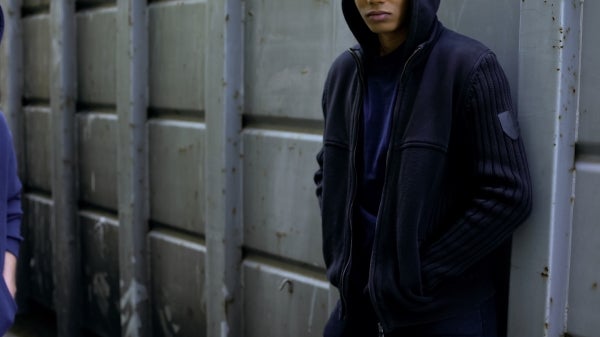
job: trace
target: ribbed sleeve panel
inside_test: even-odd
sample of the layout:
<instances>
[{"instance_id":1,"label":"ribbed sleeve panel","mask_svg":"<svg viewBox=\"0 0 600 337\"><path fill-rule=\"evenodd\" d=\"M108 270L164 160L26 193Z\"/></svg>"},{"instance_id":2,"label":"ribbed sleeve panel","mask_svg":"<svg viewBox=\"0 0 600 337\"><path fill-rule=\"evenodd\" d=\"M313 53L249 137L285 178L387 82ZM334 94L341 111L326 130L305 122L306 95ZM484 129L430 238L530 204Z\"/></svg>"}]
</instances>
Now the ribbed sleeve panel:
<instances>
[{"instance_id":1,"label":"ribbed sleeve panel","mask_svg":"<svg viewBox=\"0 0 600 337\"><path fill-rule=\"evenodd\" d=\"M482 58L474 73L468 95L467 118L471 132L475 174L472 178L473 196L465 213L445 234L423 251L422 268L424 287L428 289L434 288L445 278L459 275L491 252L509 237L520 223L529 215L531 207L531 185L525 151L520 137L510 137L504 130L498 115L507 111L516 126L516 113L513 109L508 82L494 55L490 53Z\"/></svg>"}]
</instances>

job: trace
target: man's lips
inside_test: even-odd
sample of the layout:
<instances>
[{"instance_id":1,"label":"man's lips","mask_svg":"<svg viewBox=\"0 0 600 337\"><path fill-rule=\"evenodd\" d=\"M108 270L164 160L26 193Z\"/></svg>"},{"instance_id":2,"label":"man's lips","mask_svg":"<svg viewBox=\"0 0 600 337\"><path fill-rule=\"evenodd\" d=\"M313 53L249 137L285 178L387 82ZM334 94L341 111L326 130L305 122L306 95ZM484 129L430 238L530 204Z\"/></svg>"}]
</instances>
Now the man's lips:
<instances>
[{"instance_id":1,"label":"man's lips","mask_svg":"<svg viewBox=\"0 0 600 337\"><path fill-rule=\"evenodd\" d=\"M391 14L391 13L383 11L377 11L373 10L375 11L369 11L366 15L367 18L374 21L382 21L387 19Z\"/></svg>"}]
</instances>

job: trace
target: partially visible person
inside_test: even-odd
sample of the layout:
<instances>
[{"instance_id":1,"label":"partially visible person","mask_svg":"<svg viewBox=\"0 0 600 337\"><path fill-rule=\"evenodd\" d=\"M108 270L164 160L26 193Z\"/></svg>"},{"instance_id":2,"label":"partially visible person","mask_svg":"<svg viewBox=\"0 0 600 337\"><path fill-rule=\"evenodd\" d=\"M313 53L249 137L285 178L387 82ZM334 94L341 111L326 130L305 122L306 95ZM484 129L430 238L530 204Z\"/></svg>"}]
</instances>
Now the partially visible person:
<instances>
[{"instance_id":1,"label":"partially visible person","mask_svg":"<svg viewBox=\"0 0 600 337\"><path fill-rule=\"evenodd\" d=\"M1 255L0 264L3 278L0 284L0 335L4 335L12 326L17 310L17 305L15 299L17 289L16 284L17 259L21 240L20 228L22 215L21 202L21 184L17 172L17 163L10 131L3 115L0 112L0 252L5 252ZM4 21L2 9L0 6L0 40L4 29Z\"/></svg>"}]
</instances>

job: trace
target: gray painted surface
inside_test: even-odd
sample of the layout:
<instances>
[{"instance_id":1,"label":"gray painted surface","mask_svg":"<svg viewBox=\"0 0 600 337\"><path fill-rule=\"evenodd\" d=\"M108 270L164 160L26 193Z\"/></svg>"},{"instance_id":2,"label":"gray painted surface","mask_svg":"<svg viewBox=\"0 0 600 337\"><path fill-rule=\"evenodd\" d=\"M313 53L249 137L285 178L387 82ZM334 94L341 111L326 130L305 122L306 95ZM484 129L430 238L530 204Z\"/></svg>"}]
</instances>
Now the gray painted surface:
<instances>
[{"instance_id":1,"label":"gray painted surface","mask_svg":"<svg viewBox=\"0 0 600 337\"><path fill-rule=\"evenodd\" d=\"M271 2L257 1L249 1L247 5L246 43L246 78L247 114L300 118L320 119L321 115L319 101L314 98L320 96L324 79L330 64L331 47L323 38L323 32L331 32L333 12L338 9L332 6L332 2L320 1L305 2L293 0ZM289 91L290 86L295 88L292 96Z\"/></svg>"},{"instance_id":2,"label":"gray painted surface","mask_svg":"<svg viewBox=\"0 0 600 337\"><path fill-rule=\"evenodd\" d=\"M81 230L82 261L86 261L83 268L83 307L84 323L87 328L103 337L120 336L119 274L118 267L118 224L117 219L108 214L87 211L83 211L79 213Z\"/></svg>"},{"instance_id":3,"label":"gray painted surface","mask_svg":"<svg viewBox=\"0 0 600 337\"><path fill-rule=\"evenodd\" d=\"M320 148L322 136L270 130L248 129L244 132L244 243L246 247L273 255L320 267L324 266L320 247L321 241L320 215L312 176L318 167L315 160L315 154ZM308 250L307 247L316 247Z\"/></svg>"},{"instance_id":4,"label":"gray painted surface","mask_svg":"<svg viewBox=\"0 0 600 337\"><path fill-rule=\"evenodd\" d=\"M149 122L149 158L150 192L150 214L152 221L176 227L199 235L204 233L205 227L205 188L204 173L205 139L206 127L203 123L168 120L154 120Z\"/></svg>"},{"instance_id":5,"label":"gray painted surface","mask_svg":"<svg viewBox=\"0 0 600 337\"><path fill-rule=\"evenodd\" d=\"M153 4L149 6L149 54L150 70L149 74L150 106L156 108L183 110L192 110L198 112L204 109L204 86L206 42L207 36L205 29L204 20L206 13L206 1L179 1Z\"/></svg>"},{"instance_id":6,"label":"gray painted surface","mask_svg":"<svg viewBox=\"0 0 600 337\"><path fill-rule=\"evenodd\" d=\"M51 52L50 63L50 104L52 120L52 138L53 154L52 187L53 211L52 218L54 230L51 236L55 287L54 294L58 335L66 337L79 336L82 323L82 266L80 252L81 243L77 212L78 203L77 196L77 183L76 124L75 117L77 92L76 41L75 4L68 0L55 0L50 9Z\"/></svg>"},{"instance_id":7,"label":"gray painted surface","mask_svg":"<svg viewBox=\"0 0 600 337\"><path fill-rule=\"evenodd\" d=\"M534 189L534 209L526 224L516 233L514 243L511 282L511 302L509 316L509 333L513 336L560 336L565 332L571 234L573 211L574 147L576 139L576 122L578 106L580 35L580 24L583 3L575 1L550 1L542 3L525 2L521 4L521 16L519 66L519 100L521 125L528 153Z\"/></svg>"},{"instance_id":8,"label":"gray painted surface","mask_svg":"<svg viewBox=\"0 0 600 337\"><path fill-rule=\"evenodd\" d=\"M151 281L153 336L158 337L183 336L206 336L207 327L206 314L205 262L206 246L195 238L180 235L170 232L155 231L149 236L150 266L153 271Z\"/></svg>"},{"instance_id":9,"label":"gray painted surface","mask_svg":"<svg viewBox=\"0 0 600 337\"><path fill-rule=\"evenodd\" d=\"M100 113L79 113L77 117L79 188L79 198L81 202L98 206L107 209L117 209L117 187L115 183L117 179L117 166L116 162L117 136L116 124L117 118L116 114Z\"/></svg>"},{"instance_id":10,"label":"gray painted surface","mask_svg":"<svg viewBox=\"0 0 600 337\"><path fill-rule=\"evenodd\" d=\"M443 24L450 28L480 41L490 48L497 56L510 82L513 99L517 102L518 94L518 65L520 14L520 2L511 0L480 1L462 0L454 0L452 1L441 1L439 17Z\"/></svg>"},{"instance_id":11,"label":"gray painted surface","mask_svg":"<svg viewBox=\"0 0 600 337\"><path fill-rule=\"evenodd\" d=\"M117 88L116 108L117 112L117 183L119 226L119 274L120 286L121 334L125 337L136 337L151 336L149 280L146 236L149 229L148 142L147 127L148 89L148 18L146 1L132 0L117 0L117 46L116 50Z\"/></svg>"},{"instance_id":12,"label":"gray painted surface","mask_svg":"<svg viewBox=\"0 0 600 337\"><path fill-rule=\"evenodd\" d=\"M116 23L116 7L109 7L99 9L77 13L77 57L78 67L77 71L78 91L78 104L97 104L114 105L115 101L116 79L115 73Z\"/></svg>"},{"instance_id":13,"label":"gray painted surface","mask_svg":"<svg viewBox=\"0 0 600 337\"><path fill-rule=\"evenodd\" d=\"M567 318L567 330L573 337L588 337L597 335L600 330L600 322L597 317L600 307L600 273L596 262L600 260L599 229L600 210L597 206L600 193L600 98L598 94L600 87L600 71L597 63L600 58L600 47L597 42L597 33L600 26L596 17L600 14L600 2L587 1L585 5L583 16L580 104L579 111L579 130L577 146L576 184L574 200L573 238L571 256L571 267L569 283L569 309Z\"/></svg>"},{"instance_id":14,"label":"gray painted surface","mask_svg":"<svg viewBox=\"0 0 600 337\"><path fill-rule=\"evenodd\" d=\"M31 188L48 192L51 190L52 178L51 180L52 168L52 138L50 126L51 126L51 113L49 107L45 106L26 106L23 110L24 115L25 147L25 162L20 164L25 167L24 183Z\"/></svg>"},{"instance_id":15,"label":"gray painted surface","mask_svg":"<svg viewBox=\"0 0 600 337\"><path fill-rule=\"evenodd\" d=\"M22 263L26 266L26 272L19 275L19 281L26 283L29 287L25 289L26 294L39 301L43 304L49 307L54 307L54 284L53 280L54 274L54 266L52 247L52 241L48 239L52 236L54 230L51 216L53 205L52 200L43 196L29 194L23 200L23 208L27 215L22 226L22 233L27 239L22 248L20 255ZM24 291L20 289L19 292Z\"/></svg>"},{"instance_id":16,"label":"gray painted surface","mask_svg":"<svg viewBox=\"0 0 600 337\"><path fill-rule=\"evenodd\" d=\"M247 258L243 265L244 297L244 314L245 322L244 336L249 337L276 336L297 337L322 336L322 330L329 315L328 300L328 292L329 284L323 278L322 274L308 273L304 270L283 265L274 265L260 259Z\"/></svg>"},{"instance_id":17,"label":"gray painted surface","mask_svg":"<svg viewBox=\"0 0 600 337\"><path fill-rule=\"evenodd\" d=\"M27 17L23 19L23 39L24 51L23 55L24 77L24 91L23 95L25 99L40 100L49 101L50 79L50 39L49 14L40 14L33 16Z\"/></svg>"},{"instance_id":18,"label":"gray painted surface","mask_svg":"<svg viewBox=\"0 0 600 337\"><path fill-rule=\"evenodd\" d=\"M578 140L580 144L587 145L596 145L594 152L600 156L600 134L599 130L600 120L600 98L598 94L600 91L600 67L598 67L598 60L600 56L600 44L597 43L598 39L597 33L600 28L600 23L597 19L597 15L600 14L600 2L596 1L589 1L585 3L585 9L583 13L582 56L581 83L581 99L579 129Z\"/></svg>"},{"instance_id":19,"label":"gray painted surface","mask_svg":"<svg viewBox=\"0 0 600 337\"><path fill-rule=\"evenodd\" d=\"M597 153L593 158L580 158L577 167L577 176L575 210L573 229L573 240L571 256L572 263L570 272L569 295L569 306L567 326L569 332L572 336L589 337L596 336L600 330L600 323L598 316L600 305L600 269L596 267L600 257L600 246L598 238L600 237L600 228L599 224L600 214L598 207L591 207L586 201L597 202L600 191L600 157Z\"/></svg>"},{"instance_id":20,"label":"gray painted surface","mask_svg":"<svg viewBox=\"0 0 600 337\"><path fill-rule=\"evenodd\" d=\"M242 226L241 147L242 114L244 108L243 73L243 27L242 2L238 0L208 1L205 31L209 32L207 43L205 84L211 84L205 86L206 108L206 169L204 177L206 181L206 232L207 332L208 336L236 337L242 335L243 314L242 309L241 271L243 230Z\"/></svg>"}]
</instances>

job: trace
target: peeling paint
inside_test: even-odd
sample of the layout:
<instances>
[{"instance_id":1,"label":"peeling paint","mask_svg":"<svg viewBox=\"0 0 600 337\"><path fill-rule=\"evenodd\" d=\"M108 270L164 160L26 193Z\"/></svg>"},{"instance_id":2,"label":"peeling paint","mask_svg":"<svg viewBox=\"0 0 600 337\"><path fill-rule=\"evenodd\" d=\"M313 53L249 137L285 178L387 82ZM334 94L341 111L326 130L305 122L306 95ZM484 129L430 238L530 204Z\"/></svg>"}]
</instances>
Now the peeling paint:
<instances>
[{"instance_id":1,"label":"peeling paint","mask_svg":"<svg viewBox=\"0 0 600 337\"><path fill-rule=\"evenodd\" d=\"M221 330L220 328L221 336L222 337L228 337L229 335L229 327L226 321L221 321L221 326L220 324Z\"/></svg>"},{"instance_id":2,"label":"peeling paint","mask_svg":"<svg viewBox=\"0 0 600 337\"><path fill-rule=\"evenodd\" d=\"M312 291L310 310L308 318L308 333L311 333L313 324L315 307L316 307L317 293L318 289L315 287L313 287L313 293Z\"/></svg>"},{"instance_id":3,"label":"peeling paint","mask_svg":"<svg viewBox=\"0 0 600 337\"><path fill-rule=\"evenodd\" d=\"M161 326L165 336L172 337L177 335L181 329L179 325L173 322L172 313L169 306L167 304L165 307L159 310L159 315Z\"/></svg>"},{"instance_id":4,"label":"peeling paint","mask_svg":"<svg viewBox=\"0 0 600 337\"><path fill-rule=\"evenodd\" d=\"M108 273L104 272L94 274L92 278L92 284L90 285L91 293L95 299L95 303L97 304L102 315L108 316L108 312L110 307L110 300L111 290L109 282L107 281L108 277Z\"/></svg>"},{"instance_id":5,"label":"peeling paint","mask_svg":"<svg viewBox=\"0 0 600 337\"><path fill-rule=\"evenodd\" d=\"M142 321L137 311L139 304L147 300L147 291L145 286L139 283L133 278L126 292L122 295L120 303L121 315L121 323L124 329L124 337L143 337L138 334L142 326ZM122 285L123 281L121 281Z\"/></svg>"},{"instance_id":6,"label":"peeling paint","mask_svg":"<svg viewBox=\"0 0 600 337\"><path fill-rule=\"evenodd\" d=\"M107 221L108 220L104 217L99 217L97 222L95 223L93 227L94 231L97 235L101 244L100 255L104 260L105 257L104 250L105 244L104 246L105 236L104 228Z\"/></svg>"}]
</instances>

